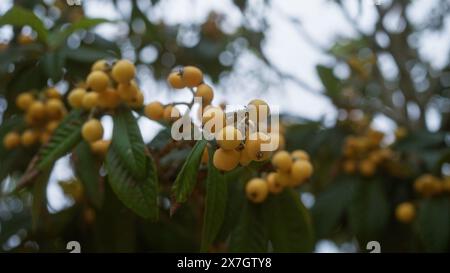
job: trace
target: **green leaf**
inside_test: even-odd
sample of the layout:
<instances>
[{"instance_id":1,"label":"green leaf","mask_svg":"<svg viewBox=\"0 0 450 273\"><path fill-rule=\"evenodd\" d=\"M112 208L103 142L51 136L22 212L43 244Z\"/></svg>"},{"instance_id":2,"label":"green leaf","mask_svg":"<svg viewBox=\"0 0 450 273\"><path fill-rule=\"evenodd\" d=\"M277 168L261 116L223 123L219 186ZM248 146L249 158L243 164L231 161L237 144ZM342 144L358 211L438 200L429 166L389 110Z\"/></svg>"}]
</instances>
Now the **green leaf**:
<instances>
[{"instance_id":1,"label":"green leaf","mask_svg":"<svg viewBox=\"0 0 450 273\"><path fill-rule=\"evenodd\" d=\"M125 166L134 177L139 180L143 180L145 178L146 170L146 166L145 145L143 141L142 136L135 117L133 115L130 109L122 109L114 115L114 123L112 145Z\"/></svg>"},{"instance_id":2,"label":"green leaf","mask_svg":"<svg viewBox=\"0 0 450 273\"><path fill-rule=\"evenodd\" d=\"M158 207L158 182L156 168L151 157L147 157L145 161L146 163L144 177L141 179L137 179L130 171L126 163L127 159L120 156L115 146L111 146L109 150L106 159L106 166L108 173L108 180L113 190L117 196L123 203L126 206L142 217L157 220L159 212Z\"/></svg>"},{"instance_id":3,"label":"green leaf","mask_svg":"<svg viewBox=\"0 0 450 273\"><path fill-rule=\"evenodd\" d=\"M336 179L328 189L318 195L311 211L314 224L315 232L317 238L323 238L328 237L337 224L339 220L343 215L348 207L352 199L352 194L354 190L355 182L351 177L341 177L343 178Z\"/></svg>"},{"instance_id":4,"label":"green leaf","mask_svg":"<svg viewBox=\"0 0 450 273\"><path fill-rule=\"evenodd\" d=\"M203 152L207 142L206 140L199 140L194 146L191 151L187 158L174 183L172 190L177 202L181 203L186 201L188 197L191 193L194 188L197 181L197 174Z\"/></svg>"},{"instance_id":5,"label":"green leaf","mask_svg":"<svg viewBox=\"0 0 450 273\"><path fill-rule=\"evenodd\" d=\"M450 245L450 202L448 197L444 196L442 197L422 200L419 205L418 218L418 229L420 237L427 251L432 252L444 252L449 250Z\"/></svg>"},{"instance_id":6,"label":"green leaf","mask_svg":"<svg viewBox=\"0 0 450 273\"><path fill-rule=\"evenodd\" d=\"M91 151L89 144L84 141L77 145L73 154L73 159L75 167L75 172L77 176L80 180L85 190L90 201L96 208L100 208L103 202L103 191L101 182L101 178L99 174L99 164Z\"/></svg>"},{"instance_id":7,"label":"green leaf","mask_svg":"<svg viewBox=\"0 0 450 273\"><path fill-rule=\"evenodd\" d=\"M50 33L50 37L49 42L53 48L59 46L64 43L67 38L73 33L79 30L86 30L96 26L103 23L110 22L109 20L100 18L84 18L68 26L64 26L64 29L60 31L52 33Z\"/></svg>"},{"instance_id":8,"label":"green leaf","mask_svg":"<svg viewBox=\"0 0 450 273\"><path fill-rule=\"evenodd\" d=\"M11 25L21 27L26 26L30 26L37 34L39 41L46 43L47 41L48 32L43 23L34 13L21 7L17 6L14 6L4 14L0 19L0 26L7 25Z\"/></svg>"},{"instance_id":9,"label":"green leaf","mask_svg":"<svg viewBox=\"0 0 450 273\"><path fill-rule=\"evenodd\" d=\"M37 165L38 169L43 170L51 166L56 160L72 150L81 139L82 115L82 111L76 110L70 113L62 120L59 126L55 131L50 140L45 146L43 146L39 152L40 159Z\"/></svg>"},{"instance_id":10,"label":"green leaf","mask_svg":"<svg viewBox=\"0 0 450 273\"><path fill-rule=\"evenodd\" d=\"M316 68L320 79L326 90L326 92L330 97L334 98L338 96L341 89L340 82L340 81L334 76L332 68L327 67L320 65L319 64Z\"/></svg>"},{"instance_id":11,"label":"green leaf","mask_svg":"<svg viewBox=\"0 0 450 273\"><path fill-rule=\"evenodd\" d=\"M227 205L227 195L228 185L224 174L215 168L211 160L209 160L208 167L208 174L206 182L206 194L205 209L203 225L201 249L202 253L208 251L209 246L213 243L217 235L221 228L224 218ZM212 149L209 149L209 159L213 158L213 154Z\"/></svg>"},{"instance_id":12,"label":"green leaf","mask_svg":"<svg viewBox=\"0 0 450 273\"><path fill-rule=\"evenodd\" d=\"M366 245L367 242L378 239L388 223L390 212L389 202L380 182L375 180L368 181L364 180L365 181L359 181L355 189L349 210L349 219L351 228L356 235L361 245Z\"/></svg>"},{"instance_id":13,"label":"green leaf","mask_svg":"<svg viewBox=\"0 0 450 273\"><path fill-rule=\"evenodd\" d=\"M65 56L63 51L56 51L52 52L49 52L45 53L41 59L41 64L47 76L53 80L54 81L59 81L63 75L63 71L65 62Z\"/></svg>"},{"instance_id":14,"label":"green leaf","mask_svg":"<svg viewBox=\"0 0 450 273\"><path fill-rule=\"evenodd\" d=\"M269 198L267 206L265 209L268 214L267 222L269 226L269 238L273 246L274 252L291 252L312 252L314 248L313 228L311 224L311 220L307 210L301 202L299 194L291 189L287 189L281 193L270 198Z\"/></svg>"},{"instance_id":15,"label":"green leaf","mask_svg":"<svg viewBox=\"0 0 450 273\"><path fill-rule=\"evenodd\" d=\"M86 63L92 63L99 59L105 59L115 57L115 56L112 52L106 51L100 48L82 45L79 48L73 49L68 48L64 50L67 58L73 60Z\"/></svg>"},{"instance_id":16,"label":"green leaf","mask_svg":"<svg viewBox=\"0 0 450 273\"><path fill-rule=\"evenodd\" d=\"M230 243L230 252L247 253L262 253L267 252L269 238L268 237L268 230L266 224L264 212L265 208L264 204L254 204L246 200L242 208L239 222L231 234Z\"/></svg>"}]
</instances>

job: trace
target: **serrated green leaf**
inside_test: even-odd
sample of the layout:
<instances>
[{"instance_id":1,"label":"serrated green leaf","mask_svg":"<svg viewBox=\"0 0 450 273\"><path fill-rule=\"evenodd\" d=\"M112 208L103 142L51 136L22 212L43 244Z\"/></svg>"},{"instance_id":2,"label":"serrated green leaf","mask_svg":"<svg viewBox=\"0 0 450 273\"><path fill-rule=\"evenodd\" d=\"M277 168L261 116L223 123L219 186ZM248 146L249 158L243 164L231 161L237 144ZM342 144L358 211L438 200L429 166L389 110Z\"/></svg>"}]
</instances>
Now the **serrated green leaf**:
<instances>
[{"instance_id":1,"label":"serrated green leaf","mask_svg":"<svg viewBox=\"0 0 450 273\"><path fill-rule=\"evenodd\" d=\"M126 206L142 217L154 220L158 218L159 211L158 206L158 182L156 168L151 157L147 157L145 169L146 172L143 179L137 179L132 174L125 163L126 159L123 159L116 150L116 147L112 146L109 150L106 159L106 166L108 173L108 180L113 190L117 196L124 204Z\"/></svg>"},{"instance_id":2,"label":"serrated green leaf","mask_svg":"<svg viewBox=\"0 0 450 273\"><path fill-rule=\"evenodd\" d=\"M59 126L55 131L52 136L50 140L39 152L40 159L37 165L38 169L43 170L47 168L53 164L56 160L72 150L81 139L82 115L82 111L75 110L68 114L61 122Z\"/></svg>"},{"instance_id":3,"label":"serrated green leaf","mask_svg":"<svg viewBox=\"0 0 450 273\"><path fill-rule=\"evenodd\" d=\"M419 205L418 220L418 229L420 237L427 251L432 252L444 252L449 250L450 244L450 202L448 197L444 196L441 197L423 200Z\"/></svg>"},{"instance_id":4,"label":"serrated green leaf","mask_svg":"<svg viewBox=\"0 0 450 273\"><path fill-rule=\"evenodd\" d=\"M4 14L0 19L0 26L7 25L11 25L21 27L26 26L30 26L37 34L39 41L46 43L47 41L48 32L43 23L34 13L21 7L17 6L14 6Z\"/></svg>"},{"instance_id":5,"label":"serrated green leaf","mask_svg":"<svg viewBox=\"0 0 450 273\"><path fill-rule=\"evenodd\" d=\"M227 203L227 195L228 185L224 175L220 171L216 169L211 160L209 160L208 167L208 174L206 182L206 194L205 209L203 225L201 249L202 253L208 251L209 246L213 243L220 229L224 219ZM212 149L209 149L209 158L213 159L213 153Z\"/></svg>"},{"instance_id":6,"label":"serrated green leaf","mask_svg":"<svg viewBox=\"0 0 450 273\"><path fill-rule=\"evenodd\" d=\"M75 172L77 176L80 180L85 190L90 201L96 208L100 208L103 202L103 191L101 183L101 178L99 172L100 167L98 162L96 161L95 157L91 151L89 144L82 140L77 146L74 151L73 155L73 159L75 167Z\"/></svg>"},{"instance_id":7,"label":"serrated green leaf","mask_svg":"<svg viewBox=\"0 0 450 273\"><path fill-rule=\"evenodd\" d=\"M63 71L65 62L65 56L63 51L56 51L52 52L48 52L43 55L41 59L41 64L48 78L49 78L56 82L60 80L63 75Z\"/></svg>"},{"instance_id":8,"label":"serrated green leaf","mask_svg":"<svg viewBox=\"0 0 450 273\"><path fill-rule=\"evenodd\" d=\"M194 188L197 181L197 174L203 152L207 142L206 140L199 140L194 146L191 151L187 158L174 183L172 190L177 202L181 203L186 201L188 197L191 193Z\"/></svg>"},{"instance_id":9,"label":"serrated green leaf","mask_svg":"<svg viewBox=\"0 0 450 273\"><path fill-rule=\"evenodd\" d=\"M142 136L135 117L134 117L130 109L122 109L114 115L114 124L112 141L112 145L125 166L134 177L139 180L145 179L147 159L145 155L145 145L143 141Z\"/></svg>"},{"instance_id":10,"label":"serrated green leaf","mask_svg":"<svg viewBox=\"0 0 450 273\"><path fill-rule=\"evenodd\" d=\"M325 238L329 236L331 232L336 226L339 220L344 214L352 199L355 183L354 179L351 177L342 177L335 180L331 186L323 192L318 195L314 204L311 210L315 231L317 238Z\"/></svg>"},{"instance_id":11,"label":"serrated green leaf","mask_svg":"<svg viewBox=\"0 0 450 273\"><path fill-rule=\"evenodd\" d=\"M355 188L355 191L348 211L349 215L350 226L352 230L356 235L361 245L366 245L367 241L377 240L388 223L390 213L389 202L380 182L376 180L370 181L360 181Z\"/></svg>"},{"instance_id":12,"label":"serrated green leaf","mask_svg":"<svg viewBox=\"0 0 450 273\"><path fill-rule=\"evenodd\" d=\"M313 251L314 247L313 228L311 224L311 220L307 210L301 202L299 194L291 189L286 189L281 193L270 198L267 202L267 206L265 209L268 214L267 222L269 226L269 238L273 246L274 252L294 253L301 252L309 252Z\"/></svg>"},{"instance_id":13,"label":"serrated green leaf","mask_svg":"<svg viewBox=\"0 0 450 273\"><path fill-rule=\"evenodd\" d=\"M53 48L59 46L64 43L67 38L73 33L79 30L86 30L96 26L103 23L110 22L109 20L100 18L84 18L66 27L62 30L54 33L50 33L50 37L49 42Z\"/></svg>"},{"instance_id":14,"label":"serrated green leaf","mask_svg":"<svg viewBox=\"0 0 450 273\"><path fill-rule=\"evenodd\" d=\"M231 234L230 243L230 252L247 253L262 253L267 252L269 239L268 236L268 231L264 212L265 208L264 204L254 204L246 200L242 208L239 222Z\"/></svg>"}]
</instances>

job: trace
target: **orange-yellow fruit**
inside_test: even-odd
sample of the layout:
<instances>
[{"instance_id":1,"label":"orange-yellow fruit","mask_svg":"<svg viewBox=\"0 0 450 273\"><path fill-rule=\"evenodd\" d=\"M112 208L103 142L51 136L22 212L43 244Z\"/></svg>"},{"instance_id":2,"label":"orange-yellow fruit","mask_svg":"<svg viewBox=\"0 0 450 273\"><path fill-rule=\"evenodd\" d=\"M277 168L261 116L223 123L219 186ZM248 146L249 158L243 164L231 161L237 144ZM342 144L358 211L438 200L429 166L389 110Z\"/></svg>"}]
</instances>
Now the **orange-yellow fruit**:
<instances>
[{"instance_id":1,"label":"orange-yellow fruit","mask_svg":"<svg viewBox=\"0 0 450 273\"><path fill-rule=\"evenodd\" d=\"M124 83L122 84L128 83L135 77L136 73L136 69L134 64L127 60L120 60L113 66L111 74L113 79L118 83Z\"/></svg>"},{"instance_id":2,"label":"orange-yellow fruit","mask_svg":"<svg viewBox=\"0 0 450 273\"><path fill-rule=\"evenodd\" d=\"M242 166L246 166L250 164L252 160L249 156L248 153L248 151L244 145L244 149L241 150L240 158L239 163Z\"/></svg>"},{"instance_id":3,"label":"orange-yellow fruit","mask_svg":"<svg viewBox=\"0 0 450 273\"><path fill-rule=\"evenodd\" d=\"M141 108L143 106L144 98L143 93L140 91L138 91L136 95L129 101L128 100L128 105L132 108Z\"/></svg>"},{"instance_id":4,"label":"orange-yellow fruit","mask_svg":"<svg viewBox=\"0 0 450 273\"><path fill-rule=\"evenodd\" d=\"M111 143L111 141L109 140L97 140L97 141L90 143L90 147L93 154L100 156L105 156Z\"/></svg>"},{"instance_id":5,"label":"orange-yellow fruit","mask_svg":"<svg viewBox=\"0 0 450 273\"><path fill-rule=\"evenodd\" d=\"M201 162L202 164L207 165L209 160L209 158L208 147L205 147L205 148L202 155Z\"/></svg>"},{"instance_id":6,"label":"orange-yellow fruit","mask_svg":"<svg viewBox=\"0 0 450 273\"><path fill-rule=\"evenodd\" d=\"M276 177L276 173L272 172L268 174L267 179L268 188L270 193L276 194L282 192L284 188L284 186L277 181Z\"/></svg>"},{"instance_id":7,"label":"orange-yellow fruit","mask_svg":"<svg viewBox=\"0 0 450 273\"><path fill-rule=\"evenodd\" d=\"M212 88L208 85L203 83L198 86L195 95L195 97L200 97L202 100L202 104L205 105L209 105L212 101L214 97L214 93Z\"/></svg>"},{"instance_id":8,"label":"orange-yellow fruit","mask_svg":"<svg viewBox=\"0 0 450 273\"><path fill-rule=\"evenodd\" d=\"M73 108L81 108L82 106L83 98L87 92L86 91L85 89L81 88L75 88L69 93L68 97L68 101L69 105Z\"/></svg>"},{"instance_id":9,"label":"orange-yellow fruit","mask_svg":"<svg viewBox=\"0 0 450 273\"><path fill-rule=\"evenodd\" d=\"M306 151L302 150L294 150L291 154L292 158L295 160L310 160L310 156L309 155Z\"/></svg>"},{"instance_id":10,"label":"orange-yellow fruit","mask_svg":"<svg viewBox=\"0 0 450 273\"><path fill-rule=\"evenodd\" d=\"M160 120L163 118L164 112L164 106L159 102L157 100L146 105L144 109L144 112L147 117L153 120Z\"/></svg>"},{"instance_id":11,"label":"orange-yellow fruit","mask_svg":"<svg viewBox=\"0 0 450 273\"><path fill-rule=\"evenodd\" d=\"M43 103L39 101L34 101L30 106L28 110L28 114L30 115L33 120L42 120L44 117L45 119L46 109Z\"/></svg>"},{"instance_id":12,"label":"orange-yellow fruit","mask_svg":"<svg viewBox=\"0 0 450 273\"><path fill-rule=\"evenodd\" d=\"M105 90L108 86L109 82L109 78L107 74L105 72L101 71L92 71L88 76L86 80L86 83L88 87L97 92L101 92Z\"/></svg>"},{"instance_id":13,"label":"orange-yellow fruit","mask_svg":"<svg viewBox=\"0 0 450 273\"><path fill-rule=\"evenodd\" d=\"M84 123L82 127L82 135L84 140L90 143L92 143L98 140L100 140L103 136L103 127L100 121L96 119L90 119L90 120Z\"/></svg>"},{"instance_id":14,"label":"orange-yellow fruit","mask_svg":"<svg viewBox=\"0 0 450 273\"><path fill-rule=\"evenodd\" d=\"M24 111L25 111L32 105L34 101L34 97L31 93L27 92L25 93L21 93L16 99L16 104L18 108Z\"/></svg>"},{"instance_id":15,"label":"orange-yellow fruit","mask_svg":"<svg viewBox=\"0 0 450 273\"><path fill-rule=\"evenodd\" d=\"M118 84L117 91L121 99L126 102L130 102L135 98L137 97L139 92L140 92L138 87L135 81L131 81L130 83L122 83Z\"/></svg>"},{"instance_id":16,"label":"orange-yellow fruit","mask_svg":"<svg viewBox=\"0 0 450 273\"><path fill-rule=\"evenodd\" d=\"M186 87L180 74L178 71L175 71L170 73L167 79L167 81L172 88L177 89L182 89Z\"/></svg>"},{"instance_id":17,"label":"orange-yellow fruit","mask_svg":"<svg viewBox=\"0 0 450 273\"><path fill-rule=\"evenodd\" d=\"M266 160L270 157L271 153L271 151L267 151L264 146L270 146L270 136L264 133L260 132L256 132L250 134L245 144L246 147L250 158L255 161L262 161Z\"/></svg>"},{"instance_id":18,"label":"orange-yellow fruit","mask_svg":"<svg viewBox=\"0 0 450 273\"><path fill-rule=\"evenodd\" d=\"M267 117L270 113L270 109L267 103L264 101L260 99L254 99L248 103L248 108L250 115L250 119L257 123L264 120L259 118L265 116Z\"/></svg>"},{"instance_id":19,"label":"orange-yellow fruit","mask_svg":"<svg viewBox=\"0 0 450 273\"><path fill-rule=\"evenodd\" d=\"M445 177L443 181L443 187L444 191L449 192L450 192L450 177Z\"/></svg>"},{"instance_id":20,"label":"orange-yellow fruit","mask_svg":"<svg viewBox=\"0 0 450 273\"><path fill-rule=\"evenodd\" d=\"M223 128L216 134L216 139L219 146L224 149L226 150L230 150L235 149L240 145L243 139L243 137L240 131L234 127L232 126L227 126Z\"/></svg>"},{"instance_id":21,"label":"orange-yellow fruit","mask_svg":"<svg viewBox=\"0 0 450 273\"><path fill-rule=\"evenodd\" d=\"M198 68L193 66L187 66L183 68L182 75L182 79L184 83L187 87L195 87L199 85L203 82L203 75L202 71Z\"/></svg>"},{"instance_id":22,"label":"orange-yellow fruit","mask_svg":"<svg viewBox=\"0 0 450 273\"><path fill-rule=\"evenodd\" d=\"M100 93L98 93L98 105L100 108L109 109L113 109L117 107L120 103L120 97L118 93L118 92L111 88L107 88L106 90Z\"/></svg>"},{"instance_id":23,"label":"orange-yellow fruit","mask_svg":"<svg viewBox=\"0 0 450 273\"><path fill-rule=\"evenodd\" d=\"M31 43L35 40L34 39L32 36L28 35L20 34L18 37L18 43L22 45L26 45Z\"/></svg>"},{"instance_id":24,"label":"orange-yellow fruit","mask_svg":"<svg viewBox=\"0 0 450 273\"><path fill-rule=\"evenodd\" d=\"M181 115L178 109L172 105L167 105L164 109L163 115L163 119L167 122L173 122L177 120L181 117Z\"/></svg>"},{"instance_id":25,"label":"orange-yellow fruit","mask_svg":"<svg viewBox=\"0 0 450 273\"><path fill-rule=\"evenodd\" d=\"M269 188L268 184L265 180L258 178L253 178L247 183L245 188L246 192L246 195L249 200L255 203L262 203L267 197L269 192Z\"/></svg>"},{"instance_id":26,"label":"orange-yellow fruit","mask_svg":"<svg viewBox=\"0 0 450 273\"><path fill-rule=\"evenodd\" d=\"M6 134L3 139L3 143L4 147L8 150L13 149L19 146L21 142L21 138L20 135L16 132L10 132Z\"/></svg>"},{"instance_id":27,"label":"orange-yellow fruit","mask_svg":"<svg viewBox=\"0 0 450 273\"><path fill-rule=\"evenodd\" d=\"M40 133L39 138L41 144L45 144L49 141L51 137L51 133L47 132L48 131L44 131Z\"/></svg>"},{"instance_id":28,"label":"orange-yellow fruit","mask_svg":"<svg viewBox=\"0 0 450 273\"><path fill-rule=\"evenodd\" d=\"M60 99L61 97L61 95L56 88L48 88L45 92L45 94L47 98Z\"/></svg>"},{"instance_id":29,"label":"orange-yellow fruit","mask_svg":"<svg viewBox=\"0 0 450 273\"><path fill-rule=\"evenodd\" d=\"M64 105L60 99L52 98L46 101L45 108L47 117L51 119L60 119L65 111L65 109Z\"/></svg>"},{"instance_id":30,"label":"orange-yellow fruit","mask_svg":"<svg viewBox=\"0 0 450 273\"><path fill-rule=\"evenodd\" d=\"M356 162L352 160L347 160L343 162L343 168L345 173L351 174L355 172L356 170L356 166L357 168Z\"/></svg>"},{"instance_id":31,"label":"orange-yellow fruit","mask_svg":"<svg viewBox=\"0 0 450 273\"><path fill-rule=\"evenodd\" d=\"M51 121L47 123L46 128L47 132L52 133L54 132L59 125L59 121Z\"/></svg>"},{"instance_id":32,"label":"orange-yellow fruit","mask_svg":"<svg viewBox=\"0 0 450 273\"><path fill-rule=\"evenodd\" d=\"M371 161L366 159L367 160L363 160L359 165L359 170L362 175L367 177L375 175L374 174L376 169L376 165Z\"/></svg>"},{"instance_id":33,"label":"orange-yellow fruit","mask_svg":"<svg viewBox=\"0 0 450 273\"><path fill-rule=\"evenodd\" d=\"M217 107L207 107L203 113L202 119L202 123L204 127L204 131L205 130L210 133L215 133L217 130L217 132L224 127L226 122L225 115L225 114L221 108Z\"/></svg>"},{"instance_id":34,"label":"orange-yellow fruit","mask_svg":"<svg viewBox=\"0 0 450 273\"><path fill-rule=\"evenodd\" d=\"M416 211L414 206L412 203L408 202L406 202L399 204L396 208L395 213L397 220L403 223L411 223L414 219L416 215Z\"/></svg>"},{"instance_id":35,"label":"orange-yellow fruit","mask_svg":"<svg viewBox=\"0 0 450 273\"><path fill-rule=\"evenodd\" d=\"M98 60L92 65L91 70L92 71L104 71L108 70L109 66L107 61L102 59L103 60Z\"/></svg>"},{"instance_id":36,"label":"orange-yellow fruit","mask_svg":"<svg viewBox=\"0 0 450 273\"><path fill-rule=\"evenodd\" d=\"M224 171L230 171L237 167L239 163L240 157L240 152L239 152L235 150L225 150L221 148L220 148L215 151L213 158L213 163L215 167L219 170Z\"/></svg>"},{"instance_id":37,"label":"orange-yellow fruit","mask_svg":"<svg viewBox=\"0 0 450 273\"><path fill-rule=\"evenodd\" d=\"M290 155L287 151L279 151L275 153L272 158L272 163L274 167L284 172L289 172L291 169L293 162Z\"/></svg>"},{"instance_id":38,"label":"orange-yellow fruit","mask_svg":"<svg viewBox=\"0 0 450 273\"><path fill-rule=\"evenodd\" d=\"M311 177L311 176L313 172L313 167L312 165L309 161L305 160L298 160L293 163L291 170L291 175L295 183L300 183Z\"/></svg>"},{"instance_id":39,"label":"orange-yellow fruit","mask_svg":"<svg viewBox=\"0 0 450 273\"><path fill-rule=\"evenodd\" d=\"M24 131L21 136L21 144L25 147L29 147L37 143L39 135L33 130L29 129L25 131Z\"/></svg>"},{"instance_id":40,"label":"orange-yellow fruit","mask_svg":"<svg viewBox=\"0 0 450 273\"><path fill-rule=\"evenodd\" d=\"M276 173L275 178L275 179L277 182L278 183L284 187L292 185L293 179L290 173L284 172L278 170Z\"/></svg>"},{"instance_id":41,"label":"orange-yellow fruit","mask_svg":"<svg viewBox=\"0 0 450 273\"><path fill-rule=\"evenodd\" d=\"M82 105L84 109L88 110L93 109L93 108L98 106L99 98L99 94L95 92L87 92L83 97L82 101Z\"/></svg>"}]
</instances>

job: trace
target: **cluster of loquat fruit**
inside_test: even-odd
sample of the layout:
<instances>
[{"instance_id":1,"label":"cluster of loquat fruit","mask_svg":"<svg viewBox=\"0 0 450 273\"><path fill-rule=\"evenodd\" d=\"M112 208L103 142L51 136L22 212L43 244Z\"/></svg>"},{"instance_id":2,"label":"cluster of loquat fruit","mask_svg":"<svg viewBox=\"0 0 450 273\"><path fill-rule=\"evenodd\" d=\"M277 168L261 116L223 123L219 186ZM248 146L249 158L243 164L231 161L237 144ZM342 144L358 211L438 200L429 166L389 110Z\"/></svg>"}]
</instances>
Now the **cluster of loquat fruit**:
<instances>
[{"instance_id":1,"label":"cluster of loquat fruit","mask_svg":"<svg viewBox=\"0 0 450 273\"><path fill-rule=\"evenodd\" d=\"M393 151L389 148L382 147L381 143L384 137L384 133L369 128L362 136L347 136L343 149L343 154L344 158L342 162L342 168L345 173L352 174L358 172L364 176L369 177L374 175L378 167L382 165L384 162L393 158Z\"/></svg>"},{"instance_id":2,"label":"cluster of loquat fruit","mask_svg":"<svg viewBox=\"0 0 450 273\"><path fill-rule=\"evenodd\" d=\"M16 106L25 113L25 122L27 127L20 133L17 131L13 131L6 134L3 139L3 145L8 150L13 149L19 146L26 147L31 147L39 144L44 144L48 142L52 134L59 124L67 112L66 108L62 100L61 95L57 89L53 88L48 88L41 95L33 92L24 92L17 96L16 101Z\"/></svg>"},{"instance_id":3,"label":"cluster of loquat fruit","mask_svg":"<svg viewBox=\"0 0 450 273\"><path fill-rule=\"evenodd\" d=\"M82 109L86 111L101 113L112 111L117 108L120 104L125 104L131 108L138 109L143 106L144 97L135 80L136 70L135 65L127 60L120 60L112 63L105 60L98 60L92 65L91 70L85 81L76 88L70 91L67 98L69 105L74 109ZM83 124L82 131L83 139L89 143L92 151L95 154L104 156L106 153L110 144L110 140L103 140L103 127L100 121L95 118L91 118Z\"/></svg>"},{"instance_id":4,"label":"cluster of loquat fruit","mask_svg":"<svg viewBox=\"0 0 450 273\"><path fill-rule=\"evenodd\" d=\"M255 203L261 203L266 199L269 193L276 194L281 193L285 187L296 187L301 185L307 181L311 176L313 172L313 167L310 161L309 155L304 150L296 150L291 153L284 150L279 150L272 157L271 162L276 172L271 172L263 178L252 178L246 185L246 195L249 200Z\"/></svg>"}]
</instances>

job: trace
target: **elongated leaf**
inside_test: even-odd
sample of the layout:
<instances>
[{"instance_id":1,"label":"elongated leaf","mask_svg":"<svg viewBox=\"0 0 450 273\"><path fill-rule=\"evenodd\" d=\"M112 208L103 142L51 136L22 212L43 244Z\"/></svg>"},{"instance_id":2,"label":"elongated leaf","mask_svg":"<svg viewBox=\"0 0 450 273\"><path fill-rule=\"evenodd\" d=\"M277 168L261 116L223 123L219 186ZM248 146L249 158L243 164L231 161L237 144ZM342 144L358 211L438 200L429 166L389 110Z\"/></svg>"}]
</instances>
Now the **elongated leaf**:
<instances>
[{"instance_id":1,"label":"elongated leaf","mask_svg":"<svg viewBox=\"0 0 450 273\"><path fill-rule=\"evenodd\" d=\"M77 146L74 152L73 158L75 167L76 174L82 183L85 190L90 201L96 208L100 208L103 202L103 189L101 183L101 178L99 174L99 165L91 151L89 144L82 140Z\"/></svg>"},{"instance_id":2,"label":"elongated leaf","mask_svg":"<svg viewBox=\"0 0 450 273\"><path fill-rule=\"evenodd\" d=\"M108 152L106 160L106 165L108 173L108 180L113 190L120 200L129 208L142 217L157 220L159 211L157 199L158 195L158 184L156 168L151 157L147 157L145 169L144 178L140 179L135 178L130 171L122 158L116 150L116 147L112 146Z\"/></svg>"},{"instance_id":3,"label":"elongated leaf","mask_svg":"<svg viewBox=\"0 0 450 273\"><path fill-rule=\"evenodd\" d=\"M268 200L266 211L268 215L267 221L269 226L269 237L275 252L310 252L314 250L313 228L311 224L311 220L306 208L303 205L300 200L300 196L294 191L289 188L278 195L274 196Z\"/></svg>"},{"instance_id":4,"label":"elongated leaf","mask_svg":"<svg viewBox=\"0 0 450 273\"><path fill-rule=\"evenodd\" d=\"M344 214L352 199L355 183L354 179L350 177L342 177L333 182L333 184L325 191L318 195L311 211L313 219L315 231L317 238L324 238L328 237L337 224L339 220Z\"/></svg>"},{"instance_id":5,"label":"elongated leaf","mask_svg":"<svg viewBox=\"0 0 450 273\"><path fill-rule=\"evenodd\" d=\"M420 237L427 251L432 252L444 252L449 250L450 244L450 202L448 197L442 197L423 200L419 205L418 226Z\"/></svg>"},{"instance_id":6,"label":"elongated leaf","mask_svg":"<svg viewBox=\"0 0 450 273\"><path fill-rule=\"evenodd\" d=\"M380 182L380 181L372 180L374 181L360 181L356 187L351 204L349 208L349 215L350 225L361 245L365 246L368 241L377 240L388 223L390 209L389 208L389 204L385 193Z\"/></svg>"},{"instance_id":7,"label":"elongated leaf","mask_svg":"<svg viewBox=\"0 0 450 273\"><path fill-rule=\"evenodd\" d=\"M268 231L264 211L265 209L264 204L258 205L253 204L248 201L245 201L241 213L240 220L235 228L232 232L230 240L230 252L247 253L261 253L267 251L269 238L268 237Z\"/></svg>"},{"instance_id":8,"label":"elongated leaf","mask_svg":"<svg viewBox=\"0 0 450 273\"><path fill-rule=\"evenodd\" d=\"M63 70L65 62L65 56L63 51L56 51L54 52L49 52L44 55L41 59L41 64L47 76L48 77L52 79L54 81L59 81L63 75Z\"/></svg>"},{"instance_id":9,"label":"elongated leaf","mask_svg":"<svg viewBox=\"0 0 450 273\"><path fill-rule=\"evenodd\" d=\"M197 181L197 173L201 160L202 154L207 143L207 140L199 140L194 146L185 162L174 183L172 190L175 196L177 202L181 203L186 201L188 197L191 193L194 188Z\"/></svg>"},{"instance_id":10,"label":"elongated leaf","mask_svg":"<svg viewBox=\"0 0 450 273\"><path fill-rule=\"evenodd\" d=\"M39 153L40 159L38 165L37 164L38 169L43 170L50 166L59 158L65 154L71 151L81 139L82 115L81 111L76 110L72 112L62 120L60 126L56 129L49 142L41 149Z\"/></svg>"},{"instance_id":11,"label":"elongated leaf","mask_svg":"<svg viewBox=\"0 0 450 273\"><path fill-rule=\"evenodd\" d=\"M96 26L103 23L109 22L108 20L100 18L84 18L74 23L60 31L55 33L51 33L50 37L49 42L53 47L55 47L59 46L64 43L67 38L73 33L79 30L86 30Z\"/></svg>"},{"instance_id":12,"label":"elongated leaf","mask_svg":"<svg viewBox=\"0 0 450 273\"><path fill-rule=\"evenodd\" d=\"M145 146L135 117L134 117L130 109L121 109L114 117L114 124L112 146L126 168L136 179L141 180L145 179L147 160L145 154Z\"/></svg>"},{"instance_id":13,"label":"elongated leaf","mask_svg":"<svg viewBox=\"0 0 450 273\"><path fill-rule=\"evenodd\" d=\"M328 96L333 97L333 98L338 96L340 91L340 83L338 79L334 76L333 71L331 68L320 65L319 64L316 68L320 79L325 88L328 95Z\"/></svg>"},{"instance_id":14,"label":"elongated leaf","mask_svg":"<svg viewBox=\"0 0 450 273\"><path fill-rule=\"evenodd\" d=\"M25 26L30 26L37 33L38 39L42 42L47 42L48 32L43 23L34 13L30 11L18 6L14 6L3 15L0 19L0 26L7 25L11 25L20 27Z\"/></svg>"},{"instance_id":15,"label":"elongated leaf","mask_svg":"<svg viewBox=\"0 0 450 273\"><path fill-rule=\"evenodd\" d=\"M228 185L224 175L216 169L211 160L209 160L208 167L208 174L206 184L206 194L205 209L203 225L201 249L202 253L208 251L209 246L213 243L220 229L224 219L227 203L227 195ZM209 149L209 158L212 159L213 155L212 149Z\"/></svg>"}]
</instances>

